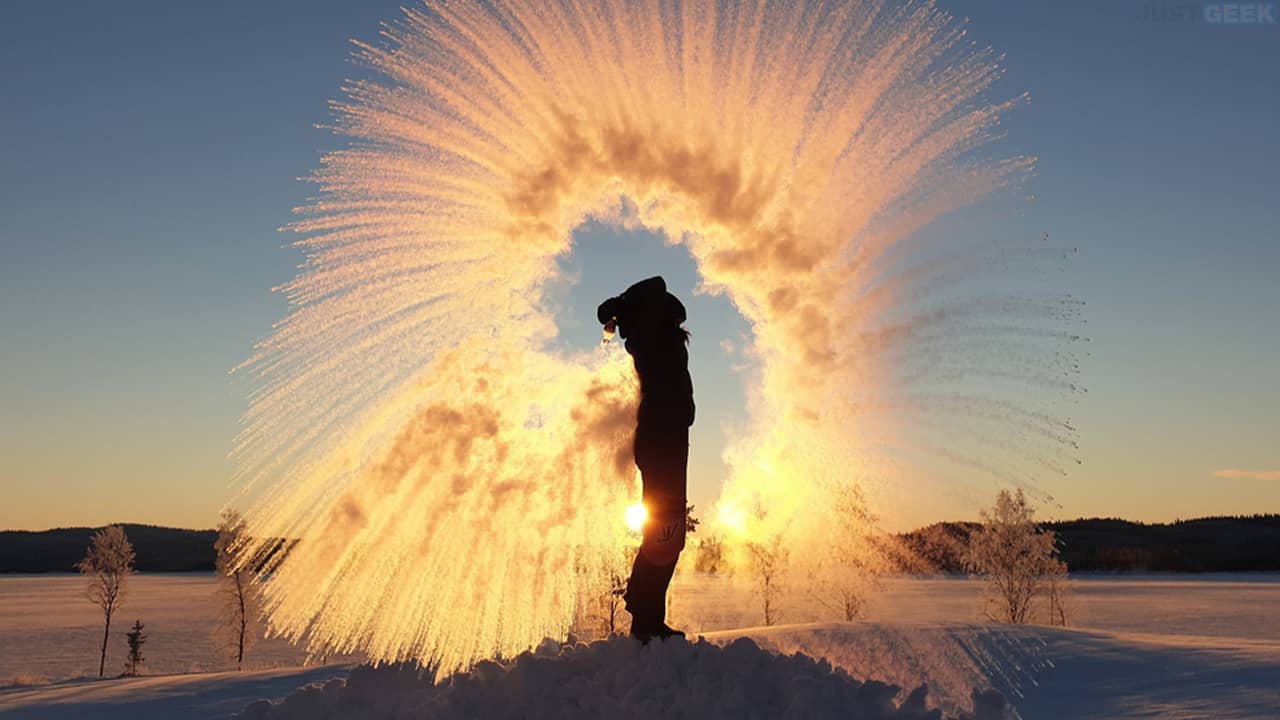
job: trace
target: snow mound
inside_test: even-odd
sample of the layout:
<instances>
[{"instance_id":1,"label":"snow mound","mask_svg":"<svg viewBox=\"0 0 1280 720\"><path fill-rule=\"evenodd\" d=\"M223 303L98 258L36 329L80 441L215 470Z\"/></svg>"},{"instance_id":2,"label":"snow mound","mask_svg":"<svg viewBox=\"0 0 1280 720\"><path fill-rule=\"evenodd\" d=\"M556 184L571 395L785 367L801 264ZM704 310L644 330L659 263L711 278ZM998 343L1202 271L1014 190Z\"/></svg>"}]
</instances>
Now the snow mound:
<instances>
[{"instance_id":1,"label":"snow mound","mask_svg":"<svg viewBox=\"0 0 1280 720\"><path fill-rule=\"evenodd\" d=\"M390 720L394 718L558 718L700 718L840 718L850 720L937 720L942 712L926 708L927 687L918 687L899 702L900 687L873 681L861 682L825 661L799 654L779 655L765 650L746 637L721 646L703 640L654 642L644 647L625 637L585 644L558 644L547 640L539 649L504 663L485 661L436 685L414 665L359 666L346 678L303 687L276 704L261 699L245 708L238 720ZM974 692L975 712L959 716L969 720L996 720L1004 716L1005 701L997 691Z\"/></svg>"}]
</instances>

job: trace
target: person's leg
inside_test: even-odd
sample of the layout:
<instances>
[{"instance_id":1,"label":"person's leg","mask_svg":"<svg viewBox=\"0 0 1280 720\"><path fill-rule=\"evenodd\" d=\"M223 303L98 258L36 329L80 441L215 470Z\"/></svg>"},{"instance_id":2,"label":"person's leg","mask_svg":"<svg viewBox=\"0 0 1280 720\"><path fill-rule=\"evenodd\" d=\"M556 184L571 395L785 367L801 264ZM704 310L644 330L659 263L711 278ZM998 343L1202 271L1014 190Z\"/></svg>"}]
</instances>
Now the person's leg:
<instances>
[{"instance_id":1,"label":"person's leg","mask_svg":"<svg viewBox=\"0 0 1280 720\"><path fill-rule=\"evenodd\" d=\"M677 432L655 431L642 425L636 434L636 461L641 470L644 489L644 501L650 515L644 529L642 544L635 561L625 597L628 611L633 615L632 634L641 637L671 634L665 624L666 594L680 553L685 543L687 455L688 451L687 428Z\"/></svg>"},{"instance_id":2,"label":"person's leg","mask_svg":"<svg viewBox=\"0 0 1280 720\"><path fill-rule=\"evenodd\" d=\"M685 540L684 498L650 494L644 499L649 515L644 528L642 544L637 554L626 596L629 612L640 613L655 624L661 624L665 616L665 595Z\"/></svg>"},{"instance_id":3,"label":"person's leg","mask_svg":"<svg viewBox=\"0 0 1280 720\"><path fill-rule=\"evenodd\" d=\"M674 561L663 564L656 564L648 560L646 554L642 551L637 553L627 587L625 596L626 608L632 616L631 633L637 636L650 636L658 633L665 623L665 594L676 564Z\"/></svg>"}]
</instances>

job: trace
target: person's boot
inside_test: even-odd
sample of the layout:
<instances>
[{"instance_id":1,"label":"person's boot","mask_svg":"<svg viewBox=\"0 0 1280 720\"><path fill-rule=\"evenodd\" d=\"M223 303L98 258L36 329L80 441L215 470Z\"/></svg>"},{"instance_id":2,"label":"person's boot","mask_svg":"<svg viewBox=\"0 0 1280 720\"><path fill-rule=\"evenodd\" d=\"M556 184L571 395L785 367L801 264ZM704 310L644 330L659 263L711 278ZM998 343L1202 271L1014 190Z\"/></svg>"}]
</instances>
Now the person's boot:
<instances>
[{"instance_id":1,"label":"person's boot","mask_svg":"<svg viewBox=\"0 0 1280 720\"><path fill-rule=\"evenodd\" d=\"M643 644L647 644L652 639L664 640L672 637L685 638L685 632L672 628L661 621L647 622L637 622L633 620L630 636Z\"/></svg>"},{"instance_id":2,"label":"person's boot","mask_svg":"<svg viewBox=\"0 0 1280 720\"><path fill-rule=\"evenodd\" d=\"M660 623L657 629L653 636L661 640L674 637L684 639L686 634L680 630L672 628L664 623Z\"/></svg>"}]
</instances>

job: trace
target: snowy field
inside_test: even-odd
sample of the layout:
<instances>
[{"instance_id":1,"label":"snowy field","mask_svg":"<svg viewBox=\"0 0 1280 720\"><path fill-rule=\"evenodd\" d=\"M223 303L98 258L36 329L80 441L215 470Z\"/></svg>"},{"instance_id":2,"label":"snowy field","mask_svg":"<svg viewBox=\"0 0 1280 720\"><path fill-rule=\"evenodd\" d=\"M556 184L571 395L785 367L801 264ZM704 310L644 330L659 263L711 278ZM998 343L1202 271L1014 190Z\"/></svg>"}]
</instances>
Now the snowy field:
<instances>
[{"instance_id":1,"label":"snowy field","mask_svg":"<svg viewBox=\"0 0 1280 720\"><path fill-rule=\"evenodd\" d=\"M623 641L574 648L544 648L540 658L529 658L455 684L445 694L395 670L366 671L348 687L341 679L293 697L283 709L257 705L245 717L392 717L408 708L433 708L412 715L426 717L505 716L552 717L565 714L564 704L543 708L564 692L585 700L574 706L584 715L627 717L633 705L592 705L587 699L617 702L619 689L634 681L676 688L664 696L671 707L649 707L650 712L702 706L704 716L768 716L790 711L806 717L872 697L860 683L873 678L909 689L928 683L928 704L952 716L974 711L973 689L995 687L1011 702L1011 716L1028 719L1104 717L1237 718L1280 717L1280 575L1096 577L1075 580L1073 628L999 627L980 622L979 583L961 579L891 580L873 600L865 622L832 624L800 596L784 604L783 627L759 628L749 592L728 582L685 578L674 587L673 620L704 635L707 643L641 650ZM148 628L148 677L110 681L68 680L96 673L100 616L81 595L78 576L0 577L0 686L0 718L228 718L260 698L279 699L302 685L348 676L352 658L331 659L325 667L301 667L304 654L280 641L262 642L249 656L254 672L228 673L210 640L216 617L213 577L200 575L138 576L117 627L141 618ZM741 636L779 654L802 652L844 670L847 675L732 644ZM107 668L117 672L123 663L123 631L114 632ZM380 716L366 701L370 686L387 705ZM854 717L917 717L904 708L900 714L870 710ZM342 714L338 709L362 702L360 713ZM744 706L743 686L758 694ZM521 706L492 705L502 697ZM41 685L12 687L13 679Z\"/></svg>"},{"instance_id":2,"label":"snowy field","mask_svg":"<svg viewBox=\"0 0 1280 720\"><path fill-rule=\"evenodd\" d=\"M27 683L97 676L102 630L102 612L84 597L84 581L79 575L52 575L0 576L0 648L26 648L22 653L0 652L0 685L9 685L16 676L27 675ZM144 649L149 674L167 674L235 670L235 665L219 653L213 637L218 624L217 584L212 573L137 575L131 579L125 603L114 618L106 665L107 676L121 674L127 653L125 634L135 619L143 621L148 639ZM246 668L261 669L301 666L306 654L279 639L262 641L250 651Z\"/></svg>"}]
</instances>

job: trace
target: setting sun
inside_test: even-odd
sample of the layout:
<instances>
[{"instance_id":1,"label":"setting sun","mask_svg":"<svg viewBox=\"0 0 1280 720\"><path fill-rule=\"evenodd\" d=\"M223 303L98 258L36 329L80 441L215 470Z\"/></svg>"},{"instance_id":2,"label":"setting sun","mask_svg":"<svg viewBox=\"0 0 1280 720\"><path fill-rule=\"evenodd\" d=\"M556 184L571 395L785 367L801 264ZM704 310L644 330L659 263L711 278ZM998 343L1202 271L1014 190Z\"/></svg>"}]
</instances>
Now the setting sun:
<instances>
[{"instance_id":1,"label":"setting sun","mask_svg":"<svg viewBox=\"0 0 1280 720\"><path fill-rule=\"evenodd\" d=\"M641 503L637 503L628 507L625 515L626 523L629 529L635 532L641 531L647 518L647 508Z\"/></svg>"}]
</instances>

